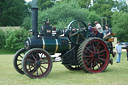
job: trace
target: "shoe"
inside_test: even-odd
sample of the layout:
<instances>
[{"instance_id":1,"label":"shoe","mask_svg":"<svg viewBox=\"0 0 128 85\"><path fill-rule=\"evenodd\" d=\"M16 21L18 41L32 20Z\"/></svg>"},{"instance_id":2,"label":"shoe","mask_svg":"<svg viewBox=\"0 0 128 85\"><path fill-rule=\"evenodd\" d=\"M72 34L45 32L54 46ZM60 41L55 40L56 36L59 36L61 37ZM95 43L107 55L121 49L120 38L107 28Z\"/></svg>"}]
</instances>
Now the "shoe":
<instances>
[{"instance_id":1,"label":"shoe","mask_svg":"<svg viewBox=\"0 0 128 85\"><path fill-rule=\"evenodd\" d=\"M117 52L113 52L112 57L113 55L113 59L115 57L116 53Z\"/></svg>"},{"instance_id":2,"label":"shoe","mask_svg":"<svg viewBox=\"0 0 128 85\"><path fill-rule=\"evenodd\" d=\"M110 59L109 63L112 65L113 65L113 59Z\"/></svg>"},{"instance_id":3,"label":"shoe","mask_svg":"<svg viewBox=\"0 0 128 85\"><path fill-rule=\"evenodd\" d=\"M119 63L118 61L117 63Z\"/></svg>"}]
</instances>

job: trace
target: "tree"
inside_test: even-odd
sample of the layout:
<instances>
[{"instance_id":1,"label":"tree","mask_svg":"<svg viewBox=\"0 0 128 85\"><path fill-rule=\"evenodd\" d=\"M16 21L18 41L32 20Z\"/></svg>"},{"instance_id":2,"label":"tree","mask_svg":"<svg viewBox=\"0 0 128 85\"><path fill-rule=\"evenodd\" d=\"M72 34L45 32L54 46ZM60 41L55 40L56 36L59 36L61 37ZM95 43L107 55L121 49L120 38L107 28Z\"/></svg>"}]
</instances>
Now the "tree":
<instances>
[{"instance_id":1,"label":"tree","mask_svg":"<svg viewBox=\"0 0 128 85\"><path fill-rule=\"evenodd\" d=\"M79 5L83 8L84 8L88 9L89 8L91 4L91 0L78 0Z\"/></svg>"},{"instance_id":2,"label":"tree","mask_svg":"<svg viewBox=\"0 0 128 85\"><path fill-rule=\"evenodd\" d=\"M112 0L94 0L94 5L88 9L91 11L94 11L99 15L102 17L107 17L108 21L108 23L111 27L111 15L114 13L110 10L114 7L114 1Z\"/></svg>"},{"instance_id":3,"label":"tree","mask_svg":"<svg viewBox=\"0 0 128 85\"><path fill-rule=\"evenodd\" d=\"M54 26L56 26L58 28L63 28L67 27L67 26L72 20L77 19L83 20L83 21L87 23L89 21L87 17L89 13L89 11L85 9L81 9L81 8L76 1L72 1L68 2L67 1L63 1L59 3L56 3L53 7L43 11L44 12L39 12L39 26L42 25L43 19L44 21L47 16L50 20L50 23Z\"/></svg>"},{"instance_id":4,"label":"tree","mask_svg":"<svg viewBox=\"0 0 128 85\"><path fill-rule=\"evenodd\" d=\"M128 32L127 29L128 31L127 21L128 23L128 13L125 13L121 11L122 12L115 12L112 17L112 29L115 34L116 32L116 36L118 39L119 40L123 42L123 41L126 42L127 42L128 34L127 36ZM123 36L123 37L122 38L122 36Z\"/></svg>"},{"instance_id":5,"label":"tree","mask_svg":"<svg viewBox=\"0 0 128 85\"><path fill-rule=\"evenodd\" d=\"M27 16L27 15L29 12L27 6L26 4L25 6L25 1L23 0L0 0L0 26L17 26L21 25L25 16Z\"/></svg>"},{"instance_id":6,"label":"tree","mask_svg":"<svg viewBox=\"0 0 128 85\"><path fill-rule=\"evenodd\" d=\"M49 0L38 0L38 4L39 10L43 10L51 7L55 4Z\"/></svg>"},{"instance_id":7,"label":"tree","mask_svg":"<svg viewBox=\"0 0 128 85\"><path fill-rule=\"evenodd\" d=\"M5 40L6 40L4 31L1 29L0 30L0 49L3 49L5 44Z\"/></svg>"},{"instance_id":8,"label":"tree","mask_svg":"<svg viewBox=\"0 0 128 85\"><path fill-rule=\"evenodd\" d=\"M24 43L26 39L28 36L28 31L24 30L26 29L21 28L21 29L10 31L12 30L7 31L6 36L6 41L5 48L8 48L5 50L13 52L18 50L24 47Z\"/></svg>"},{"instance_id":9,"label":"tree","mask_svg":"<svg viewBox=\"0 0 128 85\"><path fill-rule=\"evenodd\" d=\"M101 23L101 18L97 13L96 15L95 11L91 11L93 12L90 12L88 17L90 21L90 22L94 27L94 22L97 21L100 23Z\"/></svg>"}]
</instances>

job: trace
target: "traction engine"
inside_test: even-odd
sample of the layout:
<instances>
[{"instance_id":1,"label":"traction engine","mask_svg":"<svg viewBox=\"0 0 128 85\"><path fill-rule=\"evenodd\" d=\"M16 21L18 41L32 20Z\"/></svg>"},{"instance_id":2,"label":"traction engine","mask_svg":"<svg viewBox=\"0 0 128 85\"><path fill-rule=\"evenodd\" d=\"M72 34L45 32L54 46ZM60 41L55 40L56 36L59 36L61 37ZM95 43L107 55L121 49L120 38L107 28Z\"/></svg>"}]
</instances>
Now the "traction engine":
<instances>
[{"instance_id":1,"label":"traction engine","mask_svg":"<svg viewBox=\"0 0 128 85\"><path fill-rule=\"evenodd\" d=\"M61 53L60 58L61 56L62 62L62 63L67 69L72 70L82 70L86 72L93 73L99 73L105 70L107 67L109 63L110 59L110 54L114 53L113 52L112 47L112 43L108 41L104 41L103 39L96 37L90 37L90 34L92 34L88 32L87 26L83 21L79 20L73 20L73 21L69 23L66 30L56 30L51 26L50 26L48 18L40 30L39 34L37 28L38 28L37 24L38 18L38 9L36 5L32 7L32 37L28 37L25 42L24 48L22 48L16 52L14 58L13 63L14 67L18 73L22 74L26 74L28 77L33 78L42 78L48 75L50 72L52 68L53 61L52 60L51 55L53 55L56 53ZM95 34L94 30L91 32L94 33Z\"/></svg>"}]
</instances>

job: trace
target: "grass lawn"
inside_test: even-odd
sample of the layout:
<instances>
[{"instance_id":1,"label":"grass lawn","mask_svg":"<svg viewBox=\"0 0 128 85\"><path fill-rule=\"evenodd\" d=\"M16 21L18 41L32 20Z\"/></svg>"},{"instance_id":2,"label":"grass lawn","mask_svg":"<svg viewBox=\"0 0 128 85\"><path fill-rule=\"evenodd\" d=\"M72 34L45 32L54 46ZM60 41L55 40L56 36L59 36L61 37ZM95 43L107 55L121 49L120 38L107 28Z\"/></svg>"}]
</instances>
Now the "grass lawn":
<instances>
[{"instance_id":1,"label":"grass lawn","mask_svg":"<svg viewBox=\"0 0 128 85\"><path fill-rule=\"evenodd\" d=\"M16 71L13 67L13 56L15 55L0 55L0 85L128 85L128 61L126 61L126 56L125 52L122 54L121 63L116 63L116 57L114 60L114 64L112 65L109 64L107 68L104 72L96 74L92 74L83 72L82 70L80 71L70 71L65 68L61 63L62 62L55 62L53 65L52 71L51 72L47 77L40 79L31 79L25 75L22 75L16 72Z\"/></svg>"}]
</instances>

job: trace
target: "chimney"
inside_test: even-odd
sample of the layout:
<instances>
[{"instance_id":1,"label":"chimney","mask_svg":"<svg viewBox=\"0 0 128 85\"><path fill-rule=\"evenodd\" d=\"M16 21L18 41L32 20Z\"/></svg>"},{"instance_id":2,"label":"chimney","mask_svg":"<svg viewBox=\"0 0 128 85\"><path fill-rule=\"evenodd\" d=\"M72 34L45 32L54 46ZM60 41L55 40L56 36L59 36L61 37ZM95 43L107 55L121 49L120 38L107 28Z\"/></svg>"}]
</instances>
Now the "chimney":
<instances>
[{"instance_id":1,"label":"chimney","mask_svg":"<svg viewBox=\"0 0 128 85\"><path fill-rule=\"evenodd\" d=\"M38 5L37 7L38 0L32 0L32 5L31 3L32 9L31 7L32 11L32 30L33 34L32 32L33 37L38 37Z\"/></svg>"}]
</instances>

